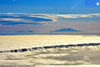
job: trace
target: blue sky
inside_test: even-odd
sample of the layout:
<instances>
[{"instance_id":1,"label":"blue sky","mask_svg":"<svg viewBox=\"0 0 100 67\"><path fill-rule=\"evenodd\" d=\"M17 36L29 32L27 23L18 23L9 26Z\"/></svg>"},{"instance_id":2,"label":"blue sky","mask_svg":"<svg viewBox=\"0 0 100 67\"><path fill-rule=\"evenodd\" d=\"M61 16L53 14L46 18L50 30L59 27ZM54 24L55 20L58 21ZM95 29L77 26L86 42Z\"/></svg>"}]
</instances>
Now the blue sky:
<instances>
[{"instance_id":1,"label":"blue sky","mask_svg":"<svg viewBox=\"0 0 100 67\"><path fill-rule=\"evenodd\" d=\"M100 6L98 9L98 6L96 7L97 6L93 7L87 7L86 4L86 0L0 0L0 12L4 13L7 12L14 12L19 13L17 12L22 13L46 13L46 14L50 13L54 14L55 13L62 13L60 14L64 13L62 14L66 13L64 14L73 13L95 13L100 12Z\"/></svg>"},{"instance_id":2,"label":"blue sky","mask_svg":"<svg viewBox=\"0 0 100 67\"><path fill-rule=\"evenodd\" d=\"M13 32L15 33L20 31L24 31L22 32L25 33L30 30L34 32L43 33L51 33L51 31L53 31L67 28L71 28L77 30L84 31L86 33L100 33L100 15L100 4L99 6L100 0L68 0L0 0L0 33L4 34L5 33L9 33Z\"/></svg>"}]
</instances>

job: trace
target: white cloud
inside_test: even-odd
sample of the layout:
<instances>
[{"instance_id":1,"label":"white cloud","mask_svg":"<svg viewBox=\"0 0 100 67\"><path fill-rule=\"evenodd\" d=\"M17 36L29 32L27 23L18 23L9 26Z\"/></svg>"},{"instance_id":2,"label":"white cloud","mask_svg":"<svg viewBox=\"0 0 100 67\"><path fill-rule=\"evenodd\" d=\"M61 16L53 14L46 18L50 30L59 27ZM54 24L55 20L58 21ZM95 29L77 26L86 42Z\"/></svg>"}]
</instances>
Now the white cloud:
<instances>
[{"instance_id":1,"label":"white cloud","mask_svg":"<svg viewBox=\"0 0 100 67\"><path fill-rule=\"evenodd\" d=\"M100 13L96 13L94 14L32 14L31 18L32 17L37 17L41 18L50 19L54 20L56 23L57 19L59 19L60 17L65 18L83 18L92 17L97 16L95 17L100 17Z\"/></svg>"},{"instance_id":2,"label":"white cloud","mask_svg":"<svg viewBox=\"0 0 100 67\"><path fill-rule=\"evenodd\" d=\"M22 19L10 18L3 18L0 20L11 21L17 21L15 22L19 21L17 22L22 21Z\"/></svg>"},{"instance_id":3,"label":"white cloud","mask_svg":"<svg viewBox=\"0 0 100 67\"><path fill-rule=\"evenodd\" d=\"M58 21L56 19L60 18L58 17L69 18L79 18L84 17L82 18L87 17L92 17L97 16L95 17L100 17L100 13L90 14L31 14L19 13L0 13L0 14L4 14L13 15L11 16L19 14L22 15L26 15L30 17L35 17L47 19L52 19Z\"/></svg>"},{"instance_id":4,"label":"white cloud","mask_svg":"<svg viewBox=\"0 0 100 67\"><path fill-rule=\"evenodd\" d=\"M17 22L21 22L32 23L34 21L31 20L18 18L1 18L0 21L10 21Z\"/></svg>"}]
</instances>

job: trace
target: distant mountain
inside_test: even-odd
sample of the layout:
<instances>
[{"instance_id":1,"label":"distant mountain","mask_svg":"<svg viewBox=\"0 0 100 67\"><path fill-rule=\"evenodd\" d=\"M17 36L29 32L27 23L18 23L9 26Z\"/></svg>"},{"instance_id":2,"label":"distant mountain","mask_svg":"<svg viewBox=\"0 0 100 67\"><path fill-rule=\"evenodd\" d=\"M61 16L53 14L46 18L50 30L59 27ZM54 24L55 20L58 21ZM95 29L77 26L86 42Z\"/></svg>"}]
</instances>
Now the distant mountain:
<instances>
[{"instance_id":1,"label":"distant mountain","mask_svg":"<svg viewBox=\"0 0 100 67\"><path fill-rule=\"evenodd\" d=\"M80 30L76 30L71 28L65 28L61 29L54 31L52 32L82 32Z\"/></svg>"},{"instance_id":2,"label":"distant mountain","mask_svg":"<svg viewBox=\"0 0 100 67\"><path fill-rule=\"evenodd\" d=\"M28 30L28 32L34 32L32 30Z\"/></svg>"},{"instance_id":3,"label":"distant mountain","mask_svg":"<svg viewBox=\"0 0 100 67\"><path fill-rule=\"evenodd\" d=\"M26 32L24 31L16 31L19 33Z\"/></svg>"},{"instance_id":4,"label":"distant mountain","mask_svg":"<svg viewBox=\"0 0 100 67\"><path fill-rule=\"evenodd\" d=\"M17 31L17 33L29 32L35 32L31 30L27 30L29 31Z\"/></svg>"}]
</instances>

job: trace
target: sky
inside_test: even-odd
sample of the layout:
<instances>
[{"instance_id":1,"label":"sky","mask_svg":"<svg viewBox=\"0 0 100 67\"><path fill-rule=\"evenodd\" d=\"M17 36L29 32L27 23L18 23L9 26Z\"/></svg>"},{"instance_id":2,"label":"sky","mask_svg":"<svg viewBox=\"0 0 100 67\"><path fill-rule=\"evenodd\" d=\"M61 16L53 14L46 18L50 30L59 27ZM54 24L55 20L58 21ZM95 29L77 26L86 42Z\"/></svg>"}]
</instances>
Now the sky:
<instances>
[{"instance_id":1,"label":"sky","mask_svg":"<svg viewBox=\"0 0 100 67\"><path fill-rule=\"evenodd\" d=\"M0 0L0 34L26 34L49 33L62 33L60 34L67 33L100 33L100 14L100 0ZM75 32L75 30L80 31L82 32ZM56 31L59 30L61 30L57 32L53 32Z\"/></svg>"}]
</instances>

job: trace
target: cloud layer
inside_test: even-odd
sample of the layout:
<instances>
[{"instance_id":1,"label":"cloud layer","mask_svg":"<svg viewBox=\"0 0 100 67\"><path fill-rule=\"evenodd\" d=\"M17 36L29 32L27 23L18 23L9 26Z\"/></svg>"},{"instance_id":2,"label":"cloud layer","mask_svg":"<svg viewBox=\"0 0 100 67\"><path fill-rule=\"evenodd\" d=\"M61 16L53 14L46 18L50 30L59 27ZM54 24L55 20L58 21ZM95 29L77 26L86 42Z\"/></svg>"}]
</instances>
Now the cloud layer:
<instances>
[{"instance_id":1,"label":"cloud layer","mask_svg":"<svg viewBox=\"0 0 100 67\"><path fill-rule=\"evenodd\" d=\"M64 19L68 18L72 18L70 19L77 18L86 18L90 17L88 18L96 17L100 17L100 13L92 14L29 14L15 13L1 13L0 16L0 24L3 25L12 25L25 24L35 25L39 25L51 22L56 22L60 19L58 18L66 18Z\"/></svg>"},{"instance_id":2,"label":"cloud layer","mask_svg":"<svg viewBox=\"0 0 100 67\"><path fill-rule=\"evenodd\" d=\"M5 25L11 25L24 24L28 24L35 25L39 25L43 24L47 22L54 21L52 19L44 18L35 17L31 17L31 13L30 15L26 14L12 14L14 13L10 14L9 13L7 14L0 14L0 24Z\"/></svg>"}]
</instances>

